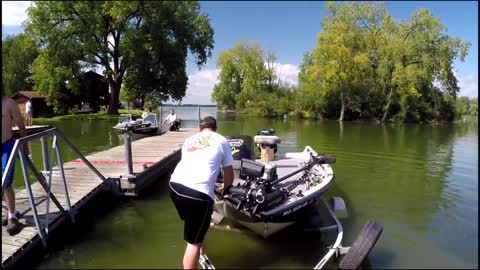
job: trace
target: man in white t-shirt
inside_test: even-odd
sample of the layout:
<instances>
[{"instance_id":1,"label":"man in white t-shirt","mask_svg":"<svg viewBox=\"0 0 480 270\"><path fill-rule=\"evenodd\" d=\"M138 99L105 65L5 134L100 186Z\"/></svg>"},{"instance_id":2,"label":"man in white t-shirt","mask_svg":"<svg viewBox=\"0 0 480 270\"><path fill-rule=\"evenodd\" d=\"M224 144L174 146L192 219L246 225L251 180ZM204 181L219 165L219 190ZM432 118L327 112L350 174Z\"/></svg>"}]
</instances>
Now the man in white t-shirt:
<instances>
[{"instance_id":1,"label":"man in white t-shirt","mask_svg":"<svg viewBox=\"0 0 480 270\"><path fill-rule=\"evenodd\" d=\"M26 119L26 124L27 126L31 126L32 125L33 113L32 108L32 104L30 100L28 100L25 105Z\"/></svg>"},{"instance_id":2,"label":"man in white t-shirt","mask_svg":"<svg viewBox=\"0 0 480 270\"><path fill-rule=\"evenodd\" d=\"M172 200L175 205L181 219L184 220L184 238L187 243L187 245L183 259L183 265L184 269L196 269L201 250L202 243L210 224L214 201L214 191L221 168L223 168L223 175L224 179L223 190L228 190L231 186L233 182L233 159L229 144L226 138L220 134L216 133L217 127L215 118L208 116L203 118L200 124L200 132L186 139L182 147L181 159L171 176L170 183L170 192Z\"/></svg>"},{"instance_id":3,"label":"man in white t-shirt","mask_svg":"<svg viewBox=\"0 0 480 270\"><path fill-rule=\"evenodd\" d=\"M181 121L177 120L177 117L173 109L172 108L170 113L163 122L162 124L168 123L170 126L170 131L179 131L180 122Z\"/></svg>"}]
</instances>

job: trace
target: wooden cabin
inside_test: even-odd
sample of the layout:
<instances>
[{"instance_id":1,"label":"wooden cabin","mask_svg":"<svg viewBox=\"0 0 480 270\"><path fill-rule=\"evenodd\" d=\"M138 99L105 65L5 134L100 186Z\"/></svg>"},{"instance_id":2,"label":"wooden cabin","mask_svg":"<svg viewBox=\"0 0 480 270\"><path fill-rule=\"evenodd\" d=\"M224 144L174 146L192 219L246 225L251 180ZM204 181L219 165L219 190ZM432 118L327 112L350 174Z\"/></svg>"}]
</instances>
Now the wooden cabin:
<instances>
[{"instance_id":1,"label":"wooden cabin","mask_svg":"<svg viewBox=\"0 0 480 270\"><path fill-rule=\"evenodd\" d=\"M23 116L26 114L25 110L25 106L26 102L30 100L32 104L33 117L48 115L53 113L53 108L47 105L46 100L46 96L34 91L20 91L11 97L11 98L16 101L21 112Z\"/></svg>"}]
</instances>

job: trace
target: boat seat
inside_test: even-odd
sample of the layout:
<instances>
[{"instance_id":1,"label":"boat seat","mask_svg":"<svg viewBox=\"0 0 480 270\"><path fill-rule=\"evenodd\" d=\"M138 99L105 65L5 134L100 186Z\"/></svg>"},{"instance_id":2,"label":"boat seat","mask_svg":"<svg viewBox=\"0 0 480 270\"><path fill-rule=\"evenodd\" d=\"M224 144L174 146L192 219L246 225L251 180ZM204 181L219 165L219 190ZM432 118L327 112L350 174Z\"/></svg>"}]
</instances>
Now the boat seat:
<instances>
[{"instance_id":1,"label":"boat seat","mask_svg":"<svg viewBox=\"0 0 480 270\"><path fill-rule=\"evenodd\" d=\"M281 141L279 137L271 135L255 135L254 138L255 143L259 144L274 145L280 143Z\"/></svg>"}]
</instances>

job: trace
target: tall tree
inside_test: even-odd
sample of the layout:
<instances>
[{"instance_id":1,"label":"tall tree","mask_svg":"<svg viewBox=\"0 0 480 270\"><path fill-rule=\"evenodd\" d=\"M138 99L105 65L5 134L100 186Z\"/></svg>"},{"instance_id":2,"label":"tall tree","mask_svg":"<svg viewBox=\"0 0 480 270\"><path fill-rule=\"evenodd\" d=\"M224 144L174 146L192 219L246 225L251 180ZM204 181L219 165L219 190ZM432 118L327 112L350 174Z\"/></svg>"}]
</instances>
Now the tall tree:
<instances>
[{"instance_id":1,"label":"tall tree","mask_svg":"<svg viewBox=\"0 0 480 270\"><path fill-rule=\"evenodd\" d=\"M74 50L75 61L80 62L82 67L96 65L102 66L111 91L108 114L117 114L120 90L125 77L131 72L130 80L132 85L144 81L158 84L148 87L147 92L153 91L162 98L169 97L180 100L185 94L187 82L185 74L185 62L189 51L195 56L196 64L200 67L205 64L213 48L213 32L207 15L200 12L199 3L195 1L127 1L36 1L28 10L28 18L26 22L26 30L47 50Z\"/></svg>"},{"instance_id":2,"label":"tall tree","mask_svg":"<svg viewBox=\"0 0 480 270\"><path fill-rule=\"evenodd\" d=\"M374 117L386 122L388 118L407 121L452 120L454 112L454 101L459 90L453 71L453 61L458 58L463 61L469 47L469 43L447 35L439 19L434 17L424 8L414 13L410 21L395 22L382 4L371 5L360 3L339 3L327 2L329 14L322 21L322 31L319 35L317 44L311 54L310 63L299 73L300 91L297 97L303 96L314 89L325 103L317 106L321 113L325 113L325 108L339 100L338 110L339 120L343 120L346 111L365 117Z\"/></svg>"},{"instance_id":3,"label":"tall tree","mask_svg":"<svg viewBox=\"0 0 480 270\"><path fill-rule=\"evenodd\" d=\"M260 92L265 90L269 73L266 67L262 49L259 44L248 42L239 42L231 49L221 52L218 58L217 65L220 69L219 79L219 83L215 85L212 95L212 99L218 102L220 107L224 107L228 109L243 109L251 106L255 106L255 100L258 99Z\"/></svg>"},{"instance_id":4,"label":"tall tree","mask_svg":"<svg viewBox=\"0 0 480 270\"><path fill-rule=\"evenodd\" d=\"M39 52L39 50L33 40L24 34L17 34L19 35L5 37L2 41L2 77L3 85L2 90L6 96L10 96L19 91L28 91L33 90L33 84L31 79L32 71L32 65Z\"/></svg>"}]
</instances>

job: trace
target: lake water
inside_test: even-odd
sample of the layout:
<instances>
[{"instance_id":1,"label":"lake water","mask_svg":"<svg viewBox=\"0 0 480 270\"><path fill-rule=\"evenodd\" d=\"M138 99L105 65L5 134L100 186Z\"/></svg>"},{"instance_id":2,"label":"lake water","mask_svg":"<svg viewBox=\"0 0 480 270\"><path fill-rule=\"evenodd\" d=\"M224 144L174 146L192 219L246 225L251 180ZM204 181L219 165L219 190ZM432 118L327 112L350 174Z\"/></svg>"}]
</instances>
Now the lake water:
<instances>
[{"instance_id":1,"label":"lake water","mask_svg":"<svg viewBox=\"0 0 480 270\"><path fill-rule=\"evenodd\" d=\"M478 268L478 121L436 127L423 125L396 124L340 123L334 121L280 120L237 116L232 114L218 113L219 133L226 135L244 134L253 136L259 128L274 128L282 141L279 147L280 154L290 151L301 151L308 144L319 152L335 156L337 161L333 166L336 180L327 195L344 197L350 216L342 221L344 228L344 245L350 245L365 223L372 217L384 226L383 234L370 255L370 263L373 268ZM123 199L110 211L95 216L95 222L62 245L53 248L35 268L180 268L184 249L183 228L168 194L167 177L151 188L151 192L142 198ZM288 230L270 239L262 239L246 231L210 229L205 240L205 250L217 268L312 268L323 253L320 235L296 229ZM52 123L65 133L84 154L100 151L121 144L121 137L112 130L114 120L76 121L69 120ZM198 125L198 109L193 107L183 110L175 108L184 126L194 127ZM34 143L32 147L35 162L39 165L39 145ZM201 115L209 114L216 115L216 108L202 108ZM16 188L22 188L20 172L17 167ZM77 158L64 150L64 159Z\"/></svg>"}]
</instances>

